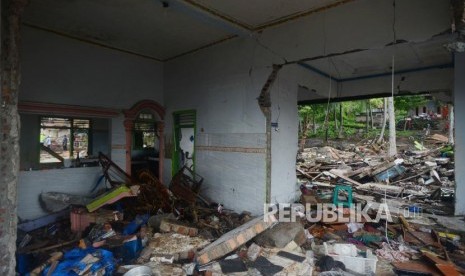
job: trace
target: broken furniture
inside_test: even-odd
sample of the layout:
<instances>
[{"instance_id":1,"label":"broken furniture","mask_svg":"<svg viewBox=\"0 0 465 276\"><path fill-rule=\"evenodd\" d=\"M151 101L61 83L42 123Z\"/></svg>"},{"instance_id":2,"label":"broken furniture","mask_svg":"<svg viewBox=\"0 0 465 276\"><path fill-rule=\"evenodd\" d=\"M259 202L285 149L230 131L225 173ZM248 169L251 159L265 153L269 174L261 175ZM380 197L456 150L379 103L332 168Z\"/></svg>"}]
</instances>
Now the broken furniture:
<instances>
[{"instance_id":1,"label":"broken furniture","mask_svg":"<svg viewBox=\"0 0 465 276\"><path fill-rule=\"evenodd\" d=\"M184 165L173 177L169 188L176 198L185 203L186 203L191 212L194 222L198 222L198 215L196 203L198 198L207 206L211 205L207 200L200 196L200 188L203 181L203 178L197 174L191 169L185 166Z\"/></svg>"},{"instance_id":2,"label":"broken furniture","mask_svg":"<svg viewBox=\"0 0 465 276\"><path fill-rule=\"evenodd\" d=\"M334 205L339 206L340 204L344 207L346 207L350 208L352 204L352 187L349 186L337 185L334 187L333 194L333 201L332 201ZM341 192L348 194L347 195L347 200L345 201L341 201L339 197Z\"/></svg>"}]
</instances>

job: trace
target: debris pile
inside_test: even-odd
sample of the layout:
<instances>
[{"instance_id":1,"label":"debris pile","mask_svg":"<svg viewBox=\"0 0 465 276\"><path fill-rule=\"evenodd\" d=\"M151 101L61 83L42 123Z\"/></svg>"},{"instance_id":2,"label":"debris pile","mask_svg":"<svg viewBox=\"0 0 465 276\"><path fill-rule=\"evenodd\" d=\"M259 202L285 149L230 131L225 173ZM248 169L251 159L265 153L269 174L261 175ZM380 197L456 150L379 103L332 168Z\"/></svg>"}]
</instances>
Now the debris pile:
<instances>
[{"instance_id":1,"label":"debris pile","mask_svg":"<svg viewBox=\"0 0 465 276\"><path fill-rule=\"evenodd\" d=\"M305 214L296 207L295 212L301 216L302 223L310 240L312 252L321 255L315 267L326 275L324 271L358 274L439 275L461 275L465 272L464 245L460 242L465 224L461 218L447 217L453 215L454 189L454 170L453 147L447 144L447 138L436 133L425 140L429 144L421 145L421 150L415 145L392 158L386 157L382 147L376 145L350 146L342 150L331 147L313 148L305 149L298 157L297 170L301 193L300 203L305 206ZM321 214L318 220L308 220ZM324 213L332 213L337 219ZM329 204L334 207L328 207L323 204Z\"/></svg>"},{"instance_id":2,"label":"debris pile","mask_svg":"<svg viewBox=\"0 0 465 276\"><path fill-rule=\"evenodd\" d=\"M230 260L219 260L243 248L246 243L275 224L275 219L272 215L267 219L263 216L253 218L249 212L236 213L220 204L210 201L200 194L203 178L185 166L174 176L168 188L148 170L139 171L136 179L128 175L104 154L100 154L99 159L103 174L89 196L79 196L52 192L40 194L41 207L52 214L45 217L19 225L18 246L18 273L36 275L127 275L135 275L137 270L147 270L151 273L139 275L189 275L214 271L212 265L221 262L223 268L235 269ZM258 249L251 258L259 259L262 251Z\"/></svg>"},{"instance_id":3,"label":"debris pile","mask_svg":"<svg viewBox=\"0 0 465 276\"><path fill-rule=\"evenodd\" d=\"M298 202L272 205L260 216L254 217L248 212L237 213L201 195L203 178L187 167L182 167L167 188L148 170L140 171L135 179L128 175L103 154L98 157L104 174L92 194L84 197L55 193L43 193L41 199L43 208L52 212L49 216L19 225L18 244L18 270L19 274L44 275L336 275L373 275L377 274L424 275L459 275L465 273L465 248L461 242L465 221L444 216L451 214L454 192L453 147L445 144L440 136L430 136L431 142L420 149L414 147L393 158L384 157L382 146L373 145L351 146L343 150L330 147L306 149L299 157L297 169L301 194Z\"/></svg>"},{"instance_id":4,"label":"debris pile","mask_svg":"<svg viewBox=\"0 0 465 276\"><path fill-rule=\"evenodd\" d=\"M304 203L320 202L323 198L332 196L333 189L337 185L346 185L351 187L355 195L369 195L377 199L384 197L392 199L407 200L405 208L414 205L425 212L446 215L452 215L451 203L453 202L455 185L454 172L453 147L446 144L447 138L437 133L427 138L433 148L429 150L422 145L423 150L406 150L394 157L387 157L382 148L375 144L360 146L352 145L346 150L339 150L328 146L320 148L307 148L298 156L297 172L304 198ZM315 191L319 192L318 196L314 197Z\"/></svg>"}]
</instances>

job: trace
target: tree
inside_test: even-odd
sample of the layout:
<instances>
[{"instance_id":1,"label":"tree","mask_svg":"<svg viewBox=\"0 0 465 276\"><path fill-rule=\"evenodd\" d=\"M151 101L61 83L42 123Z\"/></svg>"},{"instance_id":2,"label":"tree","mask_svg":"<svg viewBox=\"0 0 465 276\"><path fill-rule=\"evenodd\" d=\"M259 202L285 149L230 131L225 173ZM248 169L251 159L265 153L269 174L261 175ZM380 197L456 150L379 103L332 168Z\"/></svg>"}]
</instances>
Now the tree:
<instances>
[{"instance_id":1,"label":"tree","mask_svg":"<svg viewBox=\"0 0 465 276\"><path fill-rule=\"evenodd\" d=\"M396 138L396 129L394 107L394 101L393 97L389 97L388 99L388 103L389 123L389 149L388 154L389 156L393 156L397 155Z\"/></svg>"},{"instance_id":2,"label":"tree","mask_svg":"<svg viewBox=\"0 0 465 276\"><path fill-rule=\"evenodd\" d=\"M387 118L387 102L386 98L383 98L383 118L381 132L379 137L377 141L378 144L382 143L384 139L384 135L386 126Z\"/></svg>"},{"instance_id":3,"label":"tree","mask_svg":"<svg viewBox=\"0 0 465 276\"><path fill-rule=\"evenodd\" d=\"M338 131L338 127L337 112L337 103L334 103L332 106L333 110L333 114L335 127L335 133L339 132Z\"/></svg>"},{"instance_id":4,"label":"tree","mask_svg":"<svg viewBox=\"0 0 465 276\"><path fill-rule=\"evenodd\" d=\"M400 110L408 112L408 111L417 107L425 105L428 101L428 100L425 96L419 95L412 95L408 96L397 96L395 99L395 108L396 110Z\"/></svg>"},{"instance_id":5,"label":"tree","mask_svg":"<svg viewBox=\"0 0 465 276\"><path fill-rule=\"evenodd\" d=\"M310 127L311 114L315 115L311 107L309 106L299 106L298 108L299 122L299 127L300 133L299 137L301 138L300 148L302 151L305 144L305 141L308 136L308 132Z\"/></svg>"},{"instance_id":6,"label":"tree","mask_svg":"<svg viewBox=\"0 0 465 276\"><path fill-rule=\"evenodd\" d=\"M366 100L365 103L365 121L366 131L366 135L368 138L369 126L369 100Z\"/></svg>"},{"instance_id":7,"label":"tree","mask_svg":"<svg viewBox=\"0 0 465 276\"><path fill-rule=\"evenodd\" d=\"M448 105L449 115L449 144L454 144L454 106L451 104Z\"/></svg>"},{"instance_id":8,"label":"tree","mask_svg":"<svg viewBox=\"0 0 465 276\"><path fill-rule=\"evenodd\" d=\"M338 138L342 138L343 136L343 104L342 101L339 105L340 121L340 126L338 136Z\"/></svg>"}]
</instances>

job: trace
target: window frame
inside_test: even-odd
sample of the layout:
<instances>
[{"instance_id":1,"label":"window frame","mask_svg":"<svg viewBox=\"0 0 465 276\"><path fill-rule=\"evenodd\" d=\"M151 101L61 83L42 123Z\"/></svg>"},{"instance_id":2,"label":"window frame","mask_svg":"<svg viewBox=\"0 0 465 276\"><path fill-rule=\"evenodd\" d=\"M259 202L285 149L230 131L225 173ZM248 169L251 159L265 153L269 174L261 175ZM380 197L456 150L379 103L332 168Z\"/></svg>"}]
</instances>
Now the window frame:
<instances>
[{"instance_id":1,"label":"window frame","mask_svg":"<svg viewBox=\"0 0 465 276\"><path fill-rule=\"evenodd\" d=\"M39 135L41 129L70 129L70 134L68 138L69 147L68 150L70 153L70 158L72 157L74 160L74 136L75 130L84 129L88 129L88 134L87 149L88 153L93 153L93 147L92 149L93 141L93 120L92 118L76 116L49 115L48 115L39 115L38 117ZM45 118L51 118L66 119L70 120L70 127L57 126L55 127L48 127L42 126L42 120ZM40 159L41 150L39 147L39 153L37 157L38 158L37 163L40 167L46 167L56 165L63 162L47 162L42 163ZM75 127L74 125L74 120L89 120L89 128ZM79 159L87 159L81 157Z\"/></svg>"}]
</instances>

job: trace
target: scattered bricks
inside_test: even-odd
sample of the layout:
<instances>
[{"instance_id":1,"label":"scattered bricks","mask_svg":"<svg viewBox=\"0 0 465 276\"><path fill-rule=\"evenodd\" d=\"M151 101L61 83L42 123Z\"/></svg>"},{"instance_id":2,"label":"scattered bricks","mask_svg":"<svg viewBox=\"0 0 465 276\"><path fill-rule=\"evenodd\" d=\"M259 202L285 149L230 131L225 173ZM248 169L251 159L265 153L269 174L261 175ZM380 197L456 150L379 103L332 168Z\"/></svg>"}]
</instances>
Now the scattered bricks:
<instances>
[{"instance_id":1,"label":"scattered bricks","mask_svg":"<svg viewBox=\"0 0 465 276\"><path fill-rule=\"evenodd\" d=\"M229 253L235 250L243 244L270 227L276 224L276 218L272 215L268 214L266 218L262 216L253 219L237 228L230 231L222 236L214 242L209 245L199 252L197 256L197 262L201 265L203 265L228 254Z\"/></svg>"},{"instance_id":2,"label":"scattered bricks","mask_svg":"<svg viewBox=\"0 0 465 276\"><path fill-rule=\"evenodd\" d=\"M262 248L256 244L254 243L252 243L249 247L247 253L247 257L250 261L254 262L260 255L262 251Z\"/></svg>"},{"instance_id":3,"label":"scattered bricks","mask_svg":"<svg viewBox=\"0 0 465 276\"><path fill-rule=\"evenodd\" d=\"M188 226L178 221L171 219L165 218L167 219L163 219L160 225L160 232L162 232L167 233L172 232L192 237L197 236L198 232L198 229L190 226Z\"/></svg>"}]
</instances>

